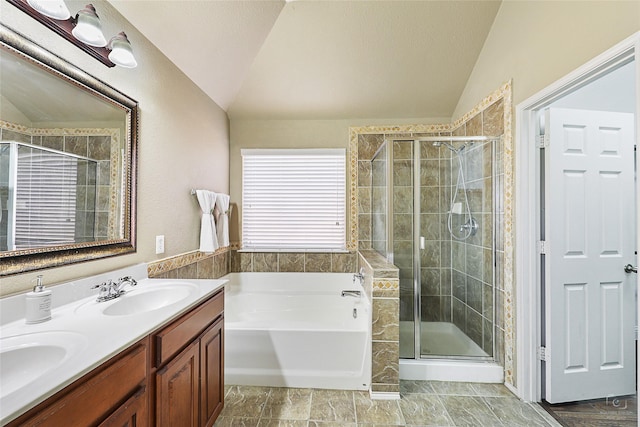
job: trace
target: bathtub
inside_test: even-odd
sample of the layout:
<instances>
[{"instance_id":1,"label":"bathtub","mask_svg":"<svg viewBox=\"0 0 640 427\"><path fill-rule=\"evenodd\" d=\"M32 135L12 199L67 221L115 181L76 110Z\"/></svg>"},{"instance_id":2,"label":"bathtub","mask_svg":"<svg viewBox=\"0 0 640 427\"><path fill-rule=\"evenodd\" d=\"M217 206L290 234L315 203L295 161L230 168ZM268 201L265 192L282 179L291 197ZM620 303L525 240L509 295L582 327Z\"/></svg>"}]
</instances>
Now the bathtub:
<instances>
[{"instance_id":1,"label":"bathtub","mask_svg":"<svg viewBox=\"0 0 640 427\"><path fill-rule=\"evenodd\" d=\"M370 304L359 282L353 283L353 274L333 273L232 273L224 277L229 280L225 288L225 383L231 385L250 385L355 390L369 390L371 375L371 313ZM362 290L362 297L341 296L343 290Z\"/></svg>"}]
</instances>

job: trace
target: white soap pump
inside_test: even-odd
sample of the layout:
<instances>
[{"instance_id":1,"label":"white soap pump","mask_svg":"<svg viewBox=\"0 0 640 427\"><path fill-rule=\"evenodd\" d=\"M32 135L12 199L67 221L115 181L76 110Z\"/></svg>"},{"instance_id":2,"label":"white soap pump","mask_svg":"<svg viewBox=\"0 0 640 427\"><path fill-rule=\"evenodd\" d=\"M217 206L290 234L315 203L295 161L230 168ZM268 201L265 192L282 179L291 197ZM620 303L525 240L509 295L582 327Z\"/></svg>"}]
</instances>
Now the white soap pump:
<instances>
[{"instance_id":1,"label":"white soap pump","mask_svg":"<svg viewBox=\"0 0 640 427\"><path fill-rule=\"evenodd\" d=\"M33 279L37 282L32 291L26 294L26 308L25 319L27 324L31 324L43 322L51 319L51 313L52 291L45 288L42 282L43 275L38 275L36 279Z\"/></svg>"}]
</instances>

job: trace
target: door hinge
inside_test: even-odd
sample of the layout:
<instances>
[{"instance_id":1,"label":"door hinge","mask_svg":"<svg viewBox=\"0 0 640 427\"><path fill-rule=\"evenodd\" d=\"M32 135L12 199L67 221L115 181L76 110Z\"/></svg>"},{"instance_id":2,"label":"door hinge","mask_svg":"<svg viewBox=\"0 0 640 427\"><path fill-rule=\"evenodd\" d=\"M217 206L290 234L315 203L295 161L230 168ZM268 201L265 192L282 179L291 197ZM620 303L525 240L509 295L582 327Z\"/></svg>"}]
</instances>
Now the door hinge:
<instances>
[{"instance_id":1,"label":"door hinge","mask_svg":"<svg viewBox=\"0 0 640 427\"><path fill-rule=\"evenodd\" d=\"M537 359L543 361L548 362L550 358L550 354L549 349L543 346L541 346L537 348Z\"/></svg>"},{"instance_id":2,"label":"door hinge","mask_svg":"<svg viewBox=\"0 0 640 427\"><path fill-rule=\"evenodd\" d=\"M537 147L541 149L543 148L547 148L549 145L549 138L548 134L543 134L545 135L539 135L537 138Z\"/></svg>"},{"instance_id":3,"label":"door hinge","mask_svg":"<svg viewBox=\"0 0 640 427\"><path fill-rule=\"evenodd\" d=\"M541 254L547 254L548 246L546 242L547 241L541 240L537 242L538 249L538 253Z\"/></svg>"}]
</instances>

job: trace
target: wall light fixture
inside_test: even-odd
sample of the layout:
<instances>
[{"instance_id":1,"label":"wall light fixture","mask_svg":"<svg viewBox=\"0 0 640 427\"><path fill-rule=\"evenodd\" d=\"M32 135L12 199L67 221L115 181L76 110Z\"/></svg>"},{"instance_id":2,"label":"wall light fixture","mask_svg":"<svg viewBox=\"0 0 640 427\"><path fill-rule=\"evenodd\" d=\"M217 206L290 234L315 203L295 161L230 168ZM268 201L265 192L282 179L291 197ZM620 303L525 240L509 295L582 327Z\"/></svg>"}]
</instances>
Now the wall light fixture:
<instances>
[{"instance_id":1,"label":"wall light fixture","mask_svg":"<svg viewBox=\"0 0 640 427\"><path fill-rule=\"evenodd\" d=\"M107 66L112 67L116 65L127 68L135 68L137 64L131 45L125 33L122 32L111 38L108 43L102 31L100 20L93 5L89 4L83 9L77 12L76 16L72 17L66 5L64 0L6 0L50 29L57 33L87 53Z\"/></svg>"},{"instance_id":2,"label":"wall light fixture","mask_svg":"<svg viewBox=\"0 0 640 427\"><path fill-rule=\"evenodd\" d=\"M103 33L99 18L93 5L89 4L83 9L78 12L76 16L76 22L72 32L73 36L80 41L90 46L99 47L105 47L107 42Z\"/></svg>"}]
</instances>

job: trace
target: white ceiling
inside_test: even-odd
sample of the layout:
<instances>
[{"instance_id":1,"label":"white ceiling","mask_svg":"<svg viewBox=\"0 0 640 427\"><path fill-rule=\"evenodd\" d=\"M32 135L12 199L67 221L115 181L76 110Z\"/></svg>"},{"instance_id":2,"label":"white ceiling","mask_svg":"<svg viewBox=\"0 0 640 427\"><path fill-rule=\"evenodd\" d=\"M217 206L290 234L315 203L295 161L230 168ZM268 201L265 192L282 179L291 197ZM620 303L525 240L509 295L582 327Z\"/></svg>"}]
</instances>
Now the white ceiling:
<instances>
[{"instance_id":1,"label":"white ceiling","mask_svg":"<svg viewBox=\"0 0 640 427\"><path fill-rule=\"evenodd\" d=\"M423 118L451 116L479 54L500 5L499 0L349 1L328 1L302 0L289 2L262 0L164 0L152 1L110 0L111 4L234 119L256 118L267 119ZM168 30L166 23L175 21L177 16L183 24Z\"/></svg>"}]
</instances>

